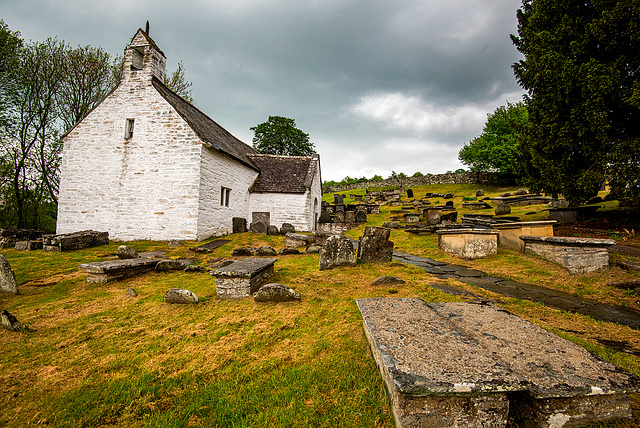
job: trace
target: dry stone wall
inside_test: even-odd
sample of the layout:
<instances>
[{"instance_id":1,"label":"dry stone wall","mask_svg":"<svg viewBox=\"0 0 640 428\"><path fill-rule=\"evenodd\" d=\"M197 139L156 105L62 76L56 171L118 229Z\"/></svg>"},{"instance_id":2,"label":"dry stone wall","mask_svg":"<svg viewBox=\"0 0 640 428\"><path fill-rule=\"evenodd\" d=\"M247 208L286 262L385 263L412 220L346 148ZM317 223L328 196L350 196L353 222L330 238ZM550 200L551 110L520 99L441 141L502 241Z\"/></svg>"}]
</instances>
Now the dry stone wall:
<instances>
[{"instance_id":1,"label":"dry stone wall","mask_svg":"<svg viewBox=\"0 0 640 428\"><path fill-rule=\"evenodd\" d=\"M378 181L371 181L344 185L326 186L322 189L323 193L331 193L359 189L395 186L406 187L436 184L483 184L492 185L497 183L497 175L492 173L463 172L463 173L429 174L422 177L410 177L402 179L389 179Z\"/></svg>"}]
</instances>

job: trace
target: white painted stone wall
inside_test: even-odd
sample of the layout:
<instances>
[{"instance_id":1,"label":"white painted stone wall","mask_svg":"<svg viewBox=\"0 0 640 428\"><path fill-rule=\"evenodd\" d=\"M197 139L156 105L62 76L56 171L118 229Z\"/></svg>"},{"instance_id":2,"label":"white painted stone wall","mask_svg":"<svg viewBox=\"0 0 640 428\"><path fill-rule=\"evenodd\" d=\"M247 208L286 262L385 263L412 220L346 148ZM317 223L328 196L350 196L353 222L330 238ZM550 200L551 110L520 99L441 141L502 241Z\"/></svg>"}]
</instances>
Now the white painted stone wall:
<instances>
[{"instance_id":1,"label":"white painted stone wall","mask_svg":"<svg viewBox=\"0 0 640 428\"><path fill-rule=\"evenodd\" d=\"M149 83L134 77L129 81L124 82L65 137L62 159L57 228L57 233L66 233L89 229L109 232L111 240L140 240L197 239L197 233L199 176L201 143L195 134L175 111ZM135 119L133 138L125 140L126 119Z\"/></svg>"},{"instance_id":2,"label":"white painted stone wall","mask_svg":"<svg viewBox=\"0 0 640 428\"><path fill-rule=\"evenodd\" d=\"M283 223L289 223L293 225L297 231L314 231L314 203L317 199L317 204L315 204L315 213L320 216L322 194L321 193L321 180L319 171L315 171L314 177L310 191L309 190L302 194L264 193L251 193L250 212L270 212L270 224L280 228Z\"/></svg>"},{"instance_id":3,"label":"white painted stone wall","mask_svg":"<svg viewBox=\"0 0 640 428\"><path fill-rule=\"evenodd\" d=\"M203 146L201 155L198 221L198 239L202 240L212 236L219 236L232 233L232 217L244 217L249 223L251 218L249 206L250 197L248 189L255 180L258 174L255 170L245 166L214 150ZM229 207L221 206L221 187L231 189Z\"/></svg>"}]
</instances>

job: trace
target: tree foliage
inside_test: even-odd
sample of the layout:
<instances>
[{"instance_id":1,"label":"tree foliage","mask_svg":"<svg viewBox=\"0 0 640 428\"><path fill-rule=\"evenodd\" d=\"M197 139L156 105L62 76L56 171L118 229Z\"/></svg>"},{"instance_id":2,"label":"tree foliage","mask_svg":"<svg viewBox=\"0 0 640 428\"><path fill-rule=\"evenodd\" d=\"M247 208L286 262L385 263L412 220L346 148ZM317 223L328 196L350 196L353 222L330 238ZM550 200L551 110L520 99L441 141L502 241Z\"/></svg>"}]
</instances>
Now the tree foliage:
<instances>
[{"instance_id":1,"label":"tree foliage","mask_svg":"<svg viewBox=\"0 0 640 428\"><path fill-rule=\"evenodd\" d=\"M296 127L295 121L289 118L278 116L269 116L269 120L249 129L254 132L253 146L258 152L266 154L298 156L309 156L315 153L315 147L309 140L309 135Z\"/></svg>"},{"instance_id":2,"label":"tree foliage","mask_svg":"<svg viewBox=\"0 0 640 428\"><path fill-rule=\"evenodd\" d=\"M496 172L506 177L511 178L515 177L516 171L518 148L522 130L528 121L527 110L523 103L508 103L495 109L493 113L489 114L481 135L468 142L460 151L458 157L463 164L469 167L470 171L479 172Z\"/></svg>"},{"instance_id":3,"label":"tree foliage","mask_svg":"<svg viewBox=\"0 0 640 428\"><path fill-rule=\"evenodd\" d=\"M518 36L512 35L512 41L525 58L512 66L517 80L527 92L525 101L529 115L529 123L521 141L522 169L526 184L534 191L543 191L554 195L563 194L573 206L582 202L596 193L606 176L628 196L640 201L640 55L640 0L570 0L559 2L555 0L524 0L522 7L518 12Z\"/></svg>"}]
</instances>

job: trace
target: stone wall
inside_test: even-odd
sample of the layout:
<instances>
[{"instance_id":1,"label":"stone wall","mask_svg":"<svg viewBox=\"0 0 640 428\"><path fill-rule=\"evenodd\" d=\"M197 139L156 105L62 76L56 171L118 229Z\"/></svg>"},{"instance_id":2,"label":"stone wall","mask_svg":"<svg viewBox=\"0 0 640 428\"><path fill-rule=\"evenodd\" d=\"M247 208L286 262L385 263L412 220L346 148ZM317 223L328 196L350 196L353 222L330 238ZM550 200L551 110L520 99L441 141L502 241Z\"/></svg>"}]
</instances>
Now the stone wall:
<instances>
[{"instance_id":1,"label":"stone wall","mask_svg":"<svg viewBox=\"0 0 640 428\"><path fill-rule=\"evenodd\" d=\"M476 184L493 185L497 184L497 175L492 173L463 172L465 173L429 174L422 177L410 177L402 179L389 179L378 181L371 181L344 185L326 186L322 189L323 193L330 193L360 189L392 186L407 187L436 184Z\"/></svg>"}]
</instances>

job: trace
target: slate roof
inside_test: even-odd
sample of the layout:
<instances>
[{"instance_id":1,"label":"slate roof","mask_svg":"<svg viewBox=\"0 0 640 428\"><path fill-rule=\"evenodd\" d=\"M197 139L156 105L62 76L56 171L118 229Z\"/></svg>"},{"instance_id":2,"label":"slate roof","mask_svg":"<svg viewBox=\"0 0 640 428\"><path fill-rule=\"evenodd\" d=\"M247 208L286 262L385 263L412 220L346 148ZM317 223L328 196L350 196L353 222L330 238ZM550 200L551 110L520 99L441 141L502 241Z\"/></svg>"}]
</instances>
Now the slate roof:
<instances>
[{"instance_id":1,"label":"slate roof","mask_svg":"<svg viewBox=\"0 0 640 428\"><path fill-rule=\"evenodd\" d=\"M306 156L283 156L260 154L249 154L248 156L259 169L260 173L249 190L255 193L303 193L310 189L315 174L318 169L319 158L316 154L312 157Z\"/></svg>"},{"instance_id":2,"label":"slate roof","mask_svg":"<svg viewBox=\"0 0 640 428\"><path fill-rule=\"evenodd\" d=\"M154 77L152 81L153 86L168 103L172 106L189 125L203 142L206 145L257 171L262 169L253 162L248 155L257 154L256 150L235 137L225 129L202 112L169 89L159 80Z\"/></svg>"}]
</instances>

